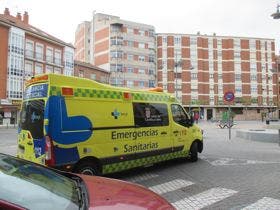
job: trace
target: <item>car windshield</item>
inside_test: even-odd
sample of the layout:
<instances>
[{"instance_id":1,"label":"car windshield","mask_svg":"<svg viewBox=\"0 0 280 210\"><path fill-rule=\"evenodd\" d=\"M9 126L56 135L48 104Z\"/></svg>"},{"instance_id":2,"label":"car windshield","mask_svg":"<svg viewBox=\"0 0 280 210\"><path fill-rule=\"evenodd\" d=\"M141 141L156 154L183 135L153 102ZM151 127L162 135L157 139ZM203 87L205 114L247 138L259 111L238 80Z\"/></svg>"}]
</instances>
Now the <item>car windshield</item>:
<instances>
[{"instance_id":1,"label":"car windshield","mask_svg":"<svg viewBox=\"0 0 280 210\"><path fill-rule=\"evenodd\" d=\"M79 209L79 195L74 181L67 177L59 174L49 169L24 161L6 155L0 154L0 199L2 199L29 209L48 209L46 210L55 209Z\"/></svg>"}]
</instances>

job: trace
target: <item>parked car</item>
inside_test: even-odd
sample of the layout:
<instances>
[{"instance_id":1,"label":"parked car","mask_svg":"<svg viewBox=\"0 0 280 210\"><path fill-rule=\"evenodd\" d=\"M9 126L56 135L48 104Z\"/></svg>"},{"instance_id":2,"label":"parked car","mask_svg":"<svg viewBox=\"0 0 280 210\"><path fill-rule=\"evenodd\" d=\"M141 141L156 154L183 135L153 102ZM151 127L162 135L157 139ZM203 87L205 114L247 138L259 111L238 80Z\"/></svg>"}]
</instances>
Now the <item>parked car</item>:
<instances>
[{"instance_id":1,"label":"parked car","mask_svg":"<svg viewBox=\"0 0 280 210\"><path fill-rule=\"evenodd\" d=\"M95 176L90 176L63 172L45 167L41 165L0 153L0 209L13 209L17 210L28 209L52 210L59 209L96 209L100 210L109 209L142 209L176 209L163 198L148 189L138 185L123 181L107 178Z\"/></svg>"}]
</instances>

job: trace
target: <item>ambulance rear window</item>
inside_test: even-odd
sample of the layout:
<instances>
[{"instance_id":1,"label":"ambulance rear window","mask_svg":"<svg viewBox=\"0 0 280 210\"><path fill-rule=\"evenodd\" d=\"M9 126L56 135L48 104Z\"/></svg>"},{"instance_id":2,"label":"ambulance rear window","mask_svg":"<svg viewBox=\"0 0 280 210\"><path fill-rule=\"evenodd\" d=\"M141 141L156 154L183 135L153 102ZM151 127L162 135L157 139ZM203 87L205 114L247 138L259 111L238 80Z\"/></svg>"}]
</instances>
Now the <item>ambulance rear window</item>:
<instances>
[{"instance_id":1,"label":"ambulance rear window","mask_svg":"<svg viewBox=\"0 0 280 210\"><path fill-rule=\"evenodd\" d=\"M135 125L143 127L162 126L167 126L169 125L168 114L167 105L165 104L151 103L133 103L134 118L135 124Z\"/></svg>"},{"instance_id":2,"label":"ambulance rear window","mask_svg":"<svg viewBox=\"0 0 280 210\"><path fill-rule=\"evenodd\" d=\"M23 104L20 117L20 126L23 130L27 130L31 132L31 134L34 139L38 139L43 138L43 131L44 111L44 100L33 100L31 101L25 101Z\"/></svg>"}]
</instances>

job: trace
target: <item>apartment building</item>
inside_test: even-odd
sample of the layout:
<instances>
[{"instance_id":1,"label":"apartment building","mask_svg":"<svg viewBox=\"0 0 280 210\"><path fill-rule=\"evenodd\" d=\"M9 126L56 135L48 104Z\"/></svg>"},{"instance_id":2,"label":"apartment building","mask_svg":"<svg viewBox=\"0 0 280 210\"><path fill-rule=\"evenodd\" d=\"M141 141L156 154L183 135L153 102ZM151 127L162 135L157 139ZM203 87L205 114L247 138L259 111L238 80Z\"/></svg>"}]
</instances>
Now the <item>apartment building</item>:
<instances>
[{"instance_id":1,"label":"apartment building","mask_svg":"<svg viewBox=\"0 0 280 210\"><path fill-rule=\"evenodd\" d=\"M162 87L166 91L175 94L187 110L199 112L201 119L220 119L223 113L227 110L229 105L235 114L235 119L261 119L262 113L273 112L273 117L278 118L277 108L278 100L278 78L276 70L275 57L275 43L274 39L246 37L220 36L215 35L187 34L174 34L162 33L157 35L157 73L158 85ZM234 102L229 103L224 100L224 94L229 91L233 92L235 96Z\"/></svg>"},{"instance_id":2,"label":"apartment building","mask_svg":"<svg viewBox=\"0 0 280 210\"><path fill-rule=\"evenodd\" d=\"M153 26L129 21L120 19L120 17L98 13L93 15L92 21L86 21L78 25L75 36L75 59L84 62L88 62L106 70L110 73L110 84L117 86L121 86L135 88L143 88L154 87L156 82L155 43L155 30Z\"/></svg>"},{"instance_id":3,"label":"apartment building","mask_svg":"<svg viewBox=\"0 0 280 210\"><path fill-rule=\"evenodd\" d=\"M11 15L9 9L5 8L4 14L0 14L0 76L1 80L0 87L0 125L18 124L17 123L24 85L25 80L28 79L34 75L51 72L61 74L70 75L74 75L74 48L72 44L68 44L29 24L29 16L27 12L22 15L18 12L16 16Z\"/></svg>"}]
</instances>

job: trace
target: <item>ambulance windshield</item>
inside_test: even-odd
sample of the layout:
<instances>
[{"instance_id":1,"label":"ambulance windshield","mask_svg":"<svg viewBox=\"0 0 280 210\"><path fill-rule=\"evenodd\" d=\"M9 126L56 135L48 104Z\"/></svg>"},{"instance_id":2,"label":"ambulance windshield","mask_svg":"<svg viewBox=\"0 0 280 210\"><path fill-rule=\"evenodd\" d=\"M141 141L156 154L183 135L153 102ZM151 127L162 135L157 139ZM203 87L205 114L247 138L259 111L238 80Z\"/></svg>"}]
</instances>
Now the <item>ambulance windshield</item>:
<instances>
[{"instance_id":1,"label":"ambulance windshield","mask_svg":"<svg viewBox=\"0 0 280 210\"><path fill-rule=\"evenodd\" d=\"M34 100L30 101L25 101L23 104L20 117L20 125L21 129L30 131L31 134L34 139L38 139L43 138L43 131L44 111L44 100Z\"/></svg>"}]
</instances>

